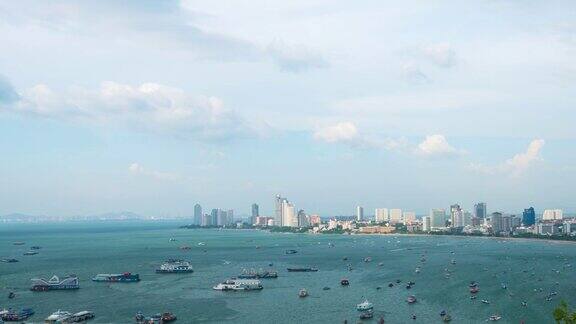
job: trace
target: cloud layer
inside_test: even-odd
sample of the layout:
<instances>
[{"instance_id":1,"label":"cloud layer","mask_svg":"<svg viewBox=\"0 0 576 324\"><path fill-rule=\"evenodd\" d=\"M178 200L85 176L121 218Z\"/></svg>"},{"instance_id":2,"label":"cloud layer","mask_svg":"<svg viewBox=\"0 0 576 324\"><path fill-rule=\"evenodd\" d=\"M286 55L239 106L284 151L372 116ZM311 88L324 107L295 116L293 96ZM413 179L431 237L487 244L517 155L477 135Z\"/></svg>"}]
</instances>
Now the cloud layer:
<instances>
[{"instance_id":1,"label":"cloud layer","mask_svg":"<svg viewBox=\"0 0 576 324\"><path fill-rule=\"evenodd\" d=\"M471 163L468 167L470 170L486 174L507 174L513 177L519 177L525 173L536 163L542 160L540 153L545 144L544 139L535 139L530 142L525 152L519 153L515 155L511 158L498 165L490 166L478 163Z\"/></svg>"}]
</instances>

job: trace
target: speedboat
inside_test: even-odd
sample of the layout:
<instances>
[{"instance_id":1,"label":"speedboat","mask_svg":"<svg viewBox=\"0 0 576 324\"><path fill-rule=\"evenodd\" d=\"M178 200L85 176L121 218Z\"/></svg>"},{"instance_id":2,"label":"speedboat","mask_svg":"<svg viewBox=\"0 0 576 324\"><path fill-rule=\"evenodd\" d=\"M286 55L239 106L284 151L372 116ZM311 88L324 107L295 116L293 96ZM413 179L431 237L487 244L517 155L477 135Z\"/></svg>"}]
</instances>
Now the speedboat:
<instances>
[{"instance_id":1,"label":"speedboat","mask_svg":"<svg viewBox=\"0 0 576 324\"><path fill-rule=\"evenodd\" d=\"M489 321L497 321L501 319L501 316L497 315L492 315L489 317Z\"/></svg>"},{"instance_id":2,"label":"speedboat","mask_svg":"<svg viewBox=\"0 0 576 324\"><path fill-rule=\"evenodd\" d=\"M488 300L484 299L480 300L482 301L482 303L486 304L490 304L490 302Z\"/></svg>"},{"instance_id":3,"label":"speedboat","mask_svg":"<svg viewBox=\"0 0 576 324\"><path fill-rule=\"evenodd\" d=\"M299 290L298 296L302 298L305 297L309 296L308 295L308 293L306 289L303 288Z\"/></svg>"},{"instance_id":4,"label":"speedboat","mask_svg":"<svg viewBox=\"0 0 576 324\"><path fill-rule=\"evenodd\" d=\"M507 285L504 283L502 283L501 286L502 289L507 289Z\"/></svg>"},{"instance_id":5,"label":"speedboat","mask_svg":"<svg viewBox=\"0 0 576 324\"><path fill-rule=\"evenodd\" d=\"M373 308L373 304L366 299L366 300L361 303L356 306L358 307L356 307L358 311L363 311L372 310Z\"/></svg>"},{"instance_id":6,"label":"speedboat","mask_svg":"<svg viewBox=\"0 0 576 324\"><path fill-rule=\"evenodd\" d=\"M45 321L47 323L52 323L61 322L66 319L70 318L73 314L70 312L66 311L58 310L46 318Z\"/></svg>"}]
</instances>

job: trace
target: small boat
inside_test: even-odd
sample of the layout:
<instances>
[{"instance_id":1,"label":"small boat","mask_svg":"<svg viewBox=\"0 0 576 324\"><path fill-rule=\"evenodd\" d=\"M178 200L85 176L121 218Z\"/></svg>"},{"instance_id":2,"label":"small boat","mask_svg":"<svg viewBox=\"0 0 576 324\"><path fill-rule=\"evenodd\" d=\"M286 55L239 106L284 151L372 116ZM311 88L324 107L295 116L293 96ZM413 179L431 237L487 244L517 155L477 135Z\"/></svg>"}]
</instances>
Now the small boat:
<instances>
[{"instance_id":1,"label":"small boat","mask_svg":"<svg viewBox=\"0 0 576 324\"><path fill-rule=\"evenodd\" d=\"M502 283L501 286L502 289L507 289L507 285L504 283Z\"/></svg>"},{"instance_id":2,"label":"small boat","mask_svg":"<svg viewBox=\"0 0 576 324\"><path fill-rule=\"evenodd\" d=\"M285 253L286 254L297 254L298 252L299 251L292 249L288 249L290 250L286 250Z\"/></svg>"},{"instance_id":3,"label":"small boat","mask_svg":"<svg viewBox=\"0 0 576 324\"><path fill-rule=\"evenodd\" d=\"M16 259L12 258L6 258L4 259L0 259L0 262L9 263L13 263L20 262Z\"/></svg>"},{"instance_id":4,"label":"small boat","mask_svg":"<svg viewBox=\"0 0 576 324\"><path fill-rule=\"evenodd\" d=\"M341 279L340 284L343 286L348 286L350 284L348 279L344 278L345 279Z\"/></svg>"},{"instance_id":5,"label":"small boat","mask_svg":"<svg viewBox=\"0 0 576 324\"><path fill-rule=\"evenodd\" d=\"M455 265L456 264L456 260L452 259L451 262L451 264Z\"/></svg>"},{"instance_id":6,"label":"small boat","mask_svg":"<svg viewBox=\"0 0 576 324\"><path fill-rule=\"evenodd\" d=\"M492 315L487 319L490 321L497 321L501 319L501 316L497 315Z\"/></svg>"},{"instance_id":7,"label":"small boat","mask_svg":"<svg viewBox=\"0 0 576 324\"><path fill-rule=\"evenodd\" d=\"M473 300L477 298L477 296L475 295L473 295L469 297L471 298L469 299Z\"/></svg>"},{"instance_id":8,"label":"small boat","mask_svg":"<svg viewBox=\"0 0 576 324\"><path fill-rule=\"evenodd\" d=\"M346 261L348 260L348 257L342 257L344 258L341 260Z\"/></svg>"},{"instance_id":9,"label":"small boat","mask_svg":"<svg viewBox=\"0 0 576 324\"><path fill-rule=\"evenodd\" d=\"M25 256L29 256L38 254L40 253L34 250L29 250L31 251L24 252L23 255Z\"/></svg>"},{"instance_id":10,"label":"small boat","mask_svg":"<svg viewBox=\"0 0 576 324\"><path fill-rule=\"evenodd\" d=\"M381 262L377 265L379 266L383 266L384 264L385 263Z\"/></svg>"},{"instance_id":11,"label":"small boat","mask_svg":"<svg viewBox=\"0 0 576 324\"><path fill-rule=\"evenodd\" d=\"M31 246L30 249L35 250L39 250L42 248L39 246Z\"/></svg>"},{"instance_id":12,"label":"small boat","mask_svg":"<svg viewBox=\"0 0 576 324\"><path fill-rule=\"evenodd\" d=\"M373 308L373 304L366 299L365 301L359 304L357 304L357 307L356 307L358 311L363 311L372 310Z\"/></svg>"},{"instance_id":13,"label":"small boat","mask_svg":"<svg viewBox=\"0 0 576 324\"><path fill-rule=\"evenodd\" d=\"M373 310L366 310L368 311L363 311L359 316L360 319L369 319L373 318Z\"/></svg>"},{"instance_id":14,"label":"small boat","mask_svg":"<svg viewBox=\"0 0 576 324\"><path fill-rule=\"evenodd\" d=\"M160 273L164 274L171 273L191 273L193 272L193 268L190 263L190 262L178 259L170 259L166 261L160 266L160 267L155 270L156 273Z\"/></svg>"},{"instance_id":15,"label":"small boat","mask_svg":"<svg viewBox=\"0 0 576 324\"><path fill-rule=\"evenodd\" d=\"M524 307L527 307L527 302L526 301L522 301L521 305Z\"/></svg>"},{"instance_id":16,"label":"small boat","mask_svg":"<svg viewBox=\"0 0 576 324\"><path fill-rule=\"evenodd\" d=\"M450 315L448 314L444 315L442 318L443 322L450 322L452 319Z\"/></svg>"},{"instance_id":17,"label":"small boat","mask_svg":"<svg viewBox=\"0 0 576 324\"><path fill-rule=\"evenodd\" d=\"M488 300L484 299L482 299L481 302L485 304L490 304L490 302Z\"/></svg>"},{"instance_id":18,"label":"small boat","mask_svg":"<svg viewBox=\"0 0 576 324\"><path fill-rule=\"evenodd\" d=\"M15 298L16 296L14 292L11 292L8 294L8 298L11 299Z\"/></svg>"},{"instance_id":19,"label":"small boat","mask_svg":"<svg viewBox=\"0 0 576 324\"><path fill-rule=\"evenodd\" d=\"M388 287L392 287L395 285L393 283L389 283L388 286Z\"/></svg>"},{"instance_id":20,"label":"small boat","mask_svg":"<svg viewBox=\"0 0 576 324\"><path fill-rule=\"evenodd\" d=\"M66 311L58 310L46 318L45 321L47 323L52 323L63 322L63 321L68 319L69 317L73 315L71 312Z\"/></svg>"},{"instance_id":21,"label":"small boat","mask_svg":"<svg viewBox=\"0 0 576 324\"><path fill-rule=\"evenodd\" d=\"M477 287L478 285L478 283L474 281L473 281L469 284L469 288Z\"/></svg>"},{"instance_id":22,"label":"small boat","mask_svg":"<svg viewBox=\"0 0 576 324\"><path fill-rule=\"evenodd\" d=\"M469 289L470 293L475 294L479 292L479 288L477 287L473 287Z\"/></svg>"},{"instance_id":23,"label":"small boat","mask_svg":"<svg viewBox=\"0 0 576 324\"><path fill-rule=\"evenodd\" d=\"M169 242L174 242L177 240L175 238L171 238L170 237Z\"/></svg>"},{"instance_id":24,"label":"small boat","mask_svg":"<svg viewBox=\"0 0 576 324\"><path fill-rule=\"evenodd\" d=\"M370 257L366 257L362 260L367 263L367 262L371 262L372 260L372 258Z\"/></svg>"},{"instance_id":25,"label":"small boat","mask_svg":"<svg viewBox=\"0 0 576 324\"><path fill-rule=\"evenodd\" d=\"M287 268L287 271L290 272L317 272L318 270L317 268L307 267L305 268Z\"/></svg>"},{"instance_id":26,"label":"small boat","mask_svg":"<svg viewBox=\"0 0 576 324\"><path fill-rule=\"evenodd\" d=\"M420 273L421 271L420 267L418 267L415 269L415 273Z\"/></svg>"},{"instance_id":27,"label":"small boat","mask_svg":"<svg viewBox=\"0 0 576 324\"><path fill-rule=\"evenodd\" d=\"M411 318L413 319L411 320L416 320L417 318L415 314L412 314Z\"/></svg>"},{"instance_id":28,"label":"small boat","mask_svg":"<svg viewBox=\"0 0 576 324\"><path fill-rule=\"evenodd\" d=\"M204 242L200 242L196 245L200 246L204 246L207 244Z\"/></svg>"},{"instance_id":29,"label":"small boat","mask_svg":"<svg viewBox=\"0 0 576 324\"><path fill-rule=\"evenodd\" d=\"M326 286L322 288L324 289L322 290L326 291L332 289L330 287Z\"/></svg>"},{"instance_id":30,"label":"small boat","mask_svg":"<svg viewBox=\"0 0 576 324\"><path fill-rule=\"evenodd\" d=\"M417 300L415 296L413 295L412 295L408 297L406 301L407 301L408 304L413 304L417 302Z\"/></svg>"},{"instance_id":31,"label":"small boat","mask_svg":"<svg viewBox=\"0 0 576 324\"><path fill-rule=\"evenodd\" d=\"M183 250L191 250L191 247L189 246L181 246L180 249Z\"/></svg>"},{"instance_id":32,"label":"small boat","mask_svg":"<svg viewBox=\"0 0 576 324\"><path fill-rule=\"evenodd\" d=\"M5 312L2 312L0 319L7 322L11 321L20 322L26 320L34 314L34 311L30 308L25 308L27 309L23 309L19 312L13 311L14 310L9 310Z\"/></svg>"},{"instance_id":33,"label":"small boat","mask_svg":"<svg viewBox=\"0 0 576 324\"><path fill-rule=\"evenodd\" d=\"M82 322L86 321L95 317L95 316L94 312L90 311L82 311L72 315L67 319L64 321L67 323L71 323Z\"/></svg>"},{"instance_id":34,"label":"small boat","mask_svg":"<svg viewBox=\"0 0 576 324\"><path fill-rule=\"evenodd\" d=\"M25 242L17 241L18 242L13 242L13 245L20 246L21 245L25 245Z\"/></svg>"},{"instance_id":35,"label":"small boat","mask_svg":"<svg viewBox=\"0 0 576 324\"><path fill-rule=\"evenodd\" d=\"M445 314L447 314L445 310L443 310L440 312L440 316L443 317L447 315Z\"/></svg>"},{"instance_id":36,"label":"small boat","mask_svg":"<svg viewBox=\"0 0 576 324\"><path fill-rule=\"evenodd\" d=\"M402 280L398 279L397 278L396 283L401 283L401 281Z\"/></svg>"},{"instance_id":37,"label":"small boat","mask_svg":"<svg viewBox=\"0 0 576 324\"><path fill-rule=\"evenodd\" d=\"M299 297L304 298L302 297L307 297L308 295L308 293L306 289L303 288L299 290L298 295Z\"/></svg>"}]
</instances>

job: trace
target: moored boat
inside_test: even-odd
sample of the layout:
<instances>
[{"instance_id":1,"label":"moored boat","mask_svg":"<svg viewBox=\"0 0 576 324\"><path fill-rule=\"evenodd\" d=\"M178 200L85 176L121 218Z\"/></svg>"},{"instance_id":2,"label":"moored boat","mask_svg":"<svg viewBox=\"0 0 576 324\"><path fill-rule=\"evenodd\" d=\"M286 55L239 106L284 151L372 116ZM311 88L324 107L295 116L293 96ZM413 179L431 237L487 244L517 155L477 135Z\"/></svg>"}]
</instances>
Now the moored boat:
<instances>
[{"instance_id":1,"label":"moored boat","mask_svg":"<svg viewBox=\"0 0 576 324\"><path fill-rule=\"evenodd\" d=\"M26 308L18 312L11 310L0 312L0 319L6 322L12 322L10 321L19 322L26 320L34 314L34 311L30 308Z\"/></svg>"},{"instance_id":2,"label":"moored boat","mask_svg":"<svg viewBox=\"0 0 576 324\"><path fill-rule=\"evenodd\" d=\"M58 310L46 318L45 321L47 323L53 323L62 322L67 319L71 316L74 315L70 312L66 311Z\"/></svg>"},{"instance_id":3,"label":"moored boat","mask_svg":"<svg viewBox=\"0 0 576 324\"><path fill-rule=\"evenodd\" d=\"M75 323L82 322L86 321L95 317L95 313L91 311L82 311L72 315L63 321L65 323Z\"/></svg>"},{"instance_id":4,"label":"moored boat","mask_svg":"<svg viewBox=\"0 0 576 324\"><path fill-rule=\"evenodd\" d=\"M140 278L138 274L133 274L129 272L124 272L126 273L118 274L97 274L94 278L93 276L92 281L97 282L136 282L140 281Z\"/></svg>"}]
</instances>

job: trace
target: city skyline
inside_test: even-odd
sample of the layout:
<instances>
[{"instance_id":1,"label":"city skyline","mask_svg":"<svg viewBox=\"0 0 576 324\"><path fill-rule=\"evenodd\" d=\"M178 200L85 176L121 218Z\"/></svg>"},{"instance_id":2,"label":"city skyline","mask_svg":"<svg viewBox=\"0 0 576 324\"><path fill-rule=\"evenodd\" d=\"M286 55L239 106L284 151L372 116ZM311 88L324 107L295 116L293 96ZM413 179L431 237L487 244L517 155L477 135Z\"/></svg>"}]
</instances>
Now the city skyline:
<instances>
[{"instance_id":1,"label":"city skyline","mask_svg":"<svg viewBox=\"0 0 576 324\"><path fill-rule=\"evenodd\" d=\"M359 4L343 1L298 1L271 6L262 0L242 1L236 7L225 2L184 0L116 2L107 0L37 2L27 1L0 1L0 35L7 50L0 52L0 215L18 213L69 217L128 210L141 215L192 215L193 200L250 213L249 202L261 202L261 213L274 212L268 198L280 192L295 201L301 209L327 215L352 214L359 203L370 213L383 205L424 214L431 208L461 202L466 210L474 211L466 202L487 201L494 210L522 212L527 206L576 212L571 184L576 182L574 87L576 66L572 3L478 1L474 3L367 1Z\"/></svg>"}]
</instances>

